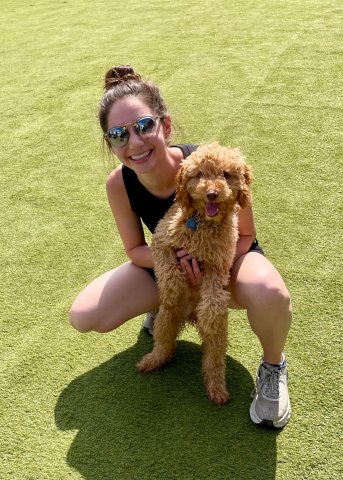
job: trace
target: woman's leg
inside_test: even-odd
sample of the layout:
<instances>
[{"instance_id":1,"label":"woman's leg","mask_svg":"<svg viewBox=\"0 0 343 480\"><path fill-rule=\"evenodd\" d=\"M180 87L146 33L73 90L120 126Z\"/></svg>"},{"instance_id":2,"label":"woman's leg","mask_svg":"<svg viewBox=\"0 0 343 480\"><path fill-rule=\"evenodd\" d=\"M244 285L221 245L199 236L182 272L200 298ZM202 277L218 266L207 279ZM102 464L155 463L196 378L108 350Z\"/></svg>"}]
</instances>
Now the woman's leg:
<instances>
[{"instance_id":1,"label":"woman's leg","mask_svg":"<svg viewBox=\"0 0 343 480\"><path fill-rule=\"evenodd\" d=\"M81 332L95 331L101 333L105 333L113 330L123 324L128 320L158 307L158 293L156 283L145 269L129 262L115 269L105 273L90 283L77 297L73 303L69 313L70 322L75 329Z\"/></svg>"},{"instance_id":2,"label":"woman's leg","mask_svg":"<svg viewBox=\"0 0 343 480\"><path fill-rule=\"evenodd\" d=\"M252 329L259 339L263 350L263 360L271 364L279 364L282 360L282 354L290 327L291 319L291 303L288 291L279 273L267 258L256 252L249 252L237 260L231 270L231 281L232 307L246 309L249 321Z\"/></svg>"},{"instance_id":3,"label":"woman's leg","mask_svg":"<svg viewBox=\"0 0 343 480\"><path fill-rule=\"evenodd\" d=\"M233 307L247 309L248 318L252 329L259 338L263 351L263 360L258 367L253 398L250 408L250 418L256 424L264 424L277 428L281 428L287 424L291 415L291 406L288 391L288 381L287 366L283 356L283 352L291 321L291 304L288 292L280 275L270 262L262 255L256 252L249 252L238 259L232 269L231 284Z\"/></svg>"}]
</instances>

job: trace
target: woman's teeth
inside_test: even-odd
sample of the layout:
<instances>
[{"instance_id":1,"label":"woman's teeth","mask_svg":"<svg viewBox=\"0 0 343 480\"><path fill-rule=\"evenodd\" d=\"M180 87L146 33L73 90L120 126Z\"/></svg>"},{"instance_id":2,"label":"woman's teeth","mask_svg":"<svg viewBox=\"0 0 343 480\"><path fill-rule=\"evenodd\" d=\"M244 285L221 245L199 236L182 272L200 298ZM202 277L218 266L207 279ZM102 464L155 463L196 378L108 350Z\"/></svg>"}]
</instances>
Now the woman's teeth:
<instances>
[{"instance_id":1,"label":"woman's teeth","mask_svg":"<svg viewBox=\"0 0 343 480\"><path fill-rule=\"evenodd\" d=\"M131 159L136 161L139 160L140 160L144 158L149 155L150 151L147 151L143 153L138 155L131 155Z\"/></svg>"}]
</instances>

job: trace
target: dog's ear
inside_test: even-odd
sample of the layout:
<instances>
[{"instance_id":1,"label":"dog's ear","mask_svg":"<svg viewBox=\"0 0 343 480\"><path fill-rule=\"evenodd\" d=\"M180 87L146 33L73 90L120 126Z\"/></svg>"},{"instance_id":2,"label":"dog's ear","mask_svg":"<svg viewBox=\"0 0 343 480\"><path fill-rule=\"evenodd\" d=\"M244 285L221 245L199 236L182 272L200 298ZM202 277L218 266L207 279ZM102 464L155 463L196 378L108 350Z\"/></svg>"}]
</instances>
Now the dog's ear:
<instances>
[{"instance_id":1,"label":"dog's ear","mask_svg":"<svg viewBox=\"0 0 343 480\"><path fill-rule=\"evenodd\" d=\"M175 196L175 200L185 209L190 209L191 205L190 196L187 190L187 184L188 178L186 174L186 167L182 165L177 174L177 178L176 179L177 183L177 187Z\"/></svg>"},{"instance_id":2,"label":"dog's ear","mask_svg":"<svg viewBox=\"0 0 343 480\"><path fill-rule=\"evenodd\" d=\"M250 205L252 201L251 196L251 191L250 186L252 182L253 178L251 167L245 164L243 168L244 168L242 183L242 187L243 188L238 191L238 204L242 207L240 208L244 208Z\"/></svg>"}]
</instances>

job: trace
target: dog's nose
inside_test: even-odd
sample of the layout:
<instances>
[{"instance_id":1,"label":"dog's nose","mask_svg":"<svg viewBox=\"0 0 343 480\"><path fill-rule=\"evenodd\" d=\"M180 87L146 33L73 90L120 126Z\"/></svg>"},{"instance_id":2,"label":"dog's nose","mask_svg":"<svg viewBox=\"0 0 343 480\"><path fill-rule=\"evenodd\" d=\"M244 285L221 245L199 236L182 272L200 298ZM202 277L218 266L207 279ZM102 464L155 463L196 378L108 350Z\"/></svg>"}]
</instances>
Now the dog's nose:
<instances>
[{"instance_id":1,"label":"dog's nose","mask_svg":"<svg viewBox=\"0 0 343 480\"><path fill-rule=\"evenodd\" d=\"M213 190L208 190L206 194L207 198L212 201L217 199L219 194L217 190L215 190L211 189Z\"/></svg>"}]
</instances>

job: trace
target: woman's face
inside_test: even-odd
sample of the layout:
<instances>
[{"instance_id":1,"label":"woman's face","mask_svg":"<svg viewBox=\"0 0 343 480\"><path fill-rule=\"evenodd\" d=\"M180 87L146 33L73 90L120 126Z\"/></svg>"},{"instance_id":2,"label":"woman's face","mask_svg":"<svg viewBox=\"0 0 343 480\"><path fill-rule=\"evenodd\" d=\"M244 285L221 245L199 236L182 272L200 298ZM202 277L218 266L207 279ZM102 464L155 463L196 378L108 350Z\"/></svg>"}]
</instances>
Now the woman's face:
<instances>
[{"instance_id":1,"label":"woman's face","mask_svg":"<svg viewBox=\"0 0 343 480\"><path fill-rule=\"evenodd\" d=\"M137 134L133 125L128 125L129 138L127 144L123 147L115 147L111 146L111 150L122 163L133 170L138 174L142 174L150 172L158 162L166 158L167 149L167 145L166 141L170 132L170 117L167 116L162 119L157 118L155 127L149 134L143 135ZM154 116L157 114L138 97L128 96L119 100L111 106L108 116L108 129L117 126L121 126L130 124L145 116Z\"/></svg>"}]
</instances>

